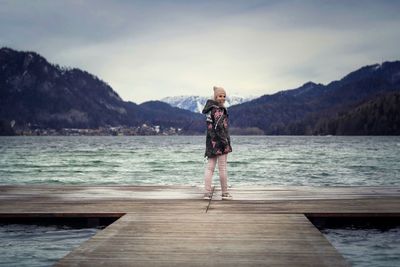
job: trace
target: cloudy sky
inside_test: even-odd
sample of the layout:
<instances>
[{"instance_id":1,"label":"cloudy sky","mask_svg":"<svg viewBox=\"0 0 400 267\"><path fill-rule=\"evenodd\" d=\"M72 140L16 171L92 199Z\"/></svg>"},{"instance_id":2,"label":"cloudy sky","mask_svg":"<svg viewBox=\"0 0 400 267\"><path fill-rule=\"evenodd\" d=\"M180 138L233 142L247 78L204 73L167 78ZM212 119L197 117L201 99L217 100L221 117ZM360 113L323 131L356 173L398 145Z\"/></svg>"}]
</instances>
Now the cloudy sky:
<instances>
[{"instance_id":1,"label":"cloudy sky","mask_svg":"<svg viewBox=\"0 0 400 267\"><path fill-rule=\"evenodd\" d=\"M0 45L19 50L35 51L53 63L64 66L81 68L99 77L113 87L123 99L140 103L147 100L179 95L211 95L213 85L224 86L230 94L245 96L250 95L257 96L297 87L308 81L327 84L362 66L387 61L400 60L400 1L327 0L311 1L258 1L252 0L176 1L146 0L142 1L80 0L0 0Z\"/></svg>"}]
</instances>

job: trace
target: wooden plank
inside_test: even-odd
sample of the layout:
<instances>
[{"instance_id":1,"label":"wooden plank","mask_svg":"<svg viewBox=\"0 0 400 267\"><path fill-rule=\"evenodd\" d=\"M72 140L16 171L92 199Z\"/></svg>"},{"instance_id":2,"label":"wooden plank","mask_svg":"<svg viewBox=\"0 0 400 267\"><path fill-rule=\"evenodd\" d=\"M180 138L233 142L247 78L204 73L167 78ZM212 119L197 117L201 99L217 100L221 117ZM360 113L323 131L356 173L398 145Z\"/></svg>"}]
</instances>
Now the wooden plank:
<instances>
[{"instance_id":1,"label":"wooden plank","mask_svg":"<svg viewBox=\"0 0 400 267\"><path fill-rule=\"evenodd\" d=\"M79 266L103 264L110 263L109 258L117 259L112 266L158 266L201 265L224 266L228 265L241 266L266 266L295 264L301 266L347 266L346 262L313 225L302 215L283 215L259 214L253 219L246 215L230 214L219 215L211 214L133 214L128 214L82 245L59 262L56 266Z\"/></svg>"},{"instance_id":2,"label":"wooden plank","mask_svg":"<svg viewBox=\"0 0 400 267\"><path fill-rule=\"evenodd\" d=\"M301 214L310 213L331 213L338 214L342 213L355 214L380 214L393 214L400 213L400 197L396 198L384 198L362 199L351 199L345 200L341 199L335 200L299 200L295 201L291 200L283 201L229 201L213 201L208 212L215 213L222 213L226 212L237 213L293 213Z\"/></svg>"},{"instance_id":3,"label":"wooden plank","mask_svg":"<svg viewBox=\"0 0 400 267\"><path fill-rule=\"evenodd\" d=\"M276 201L281 200L287 201L288 200L315 200L319 199L330 200L350 199L377 198L398 198L400 194L400 187L392 186L349 186L327 187L292 186L287 186L249 187L243 186L245 187L231 188L229 189L235 200L254 201L261 201L272 200ZM221 192L219 188L216 188L213 200L221 200Z\"/></svg>"}]
</instances>

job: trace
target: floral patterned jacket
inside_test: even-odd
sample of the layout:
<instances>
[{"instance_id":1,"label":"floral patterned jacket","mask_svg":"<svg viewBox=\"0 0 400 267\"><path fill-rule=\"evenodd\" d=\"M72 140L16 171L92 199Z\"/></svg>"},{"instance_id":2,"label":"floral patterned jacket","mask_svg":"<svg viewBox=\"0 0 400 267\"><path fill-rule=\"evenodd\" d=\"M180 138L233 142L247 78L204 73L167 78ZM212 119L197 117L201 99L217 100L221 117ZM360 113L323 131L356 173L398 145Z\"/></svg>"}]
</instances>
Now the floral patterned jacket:
<instances>
[{"instance_id":1,"label":"floral patterned jacket","mask_svg":"<svg viewBox=\"0 0 400 267\"><path fill-rule=\"evenodd\" d=\"M207 129L205 157L209 157L209 158L228 153L233 151L232 150L230 138L228 127L228 113L226 108L219 106L217 102L213 100L209 99L206 104L202 112L204 114L206 114Z\"/></svg>"}]
</instances>

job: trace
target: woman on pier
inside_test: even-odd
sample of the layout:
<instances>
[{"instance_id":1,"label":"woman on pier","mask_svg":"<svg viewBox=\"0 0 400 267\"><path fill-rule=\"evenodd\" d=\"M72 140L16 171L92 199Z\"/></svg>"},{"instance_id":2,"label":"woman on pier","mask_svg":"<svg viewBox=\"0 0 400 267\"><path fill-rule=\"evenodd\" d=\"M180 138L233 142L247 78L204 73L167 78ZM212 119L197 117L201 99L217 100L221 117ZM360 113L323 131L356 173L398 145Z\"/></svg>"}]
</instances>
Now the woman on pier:
<instances>
[{"instance_id":1,"label":"woman on pier","mask_svg":"<svg viewBox=\"0 0 400 267\"><path fill-rule=\"evenodd\" d=\"M226 95L225 90L221 87L213 87L214 93L213 99L208 100L202 112L202 113L206 115L207 128L205 157L207 158L207 165L205 171L205 190L204 199L211 199L212 195L212 190L211 186L212 182L212 178L216 164L218 161L218 166L223 200L228 200L233 198L228 191L227 178L227 156L229 152L232 152L228 127L228 114L227 110L224 106Z\"/></svg>"}]
</instances>

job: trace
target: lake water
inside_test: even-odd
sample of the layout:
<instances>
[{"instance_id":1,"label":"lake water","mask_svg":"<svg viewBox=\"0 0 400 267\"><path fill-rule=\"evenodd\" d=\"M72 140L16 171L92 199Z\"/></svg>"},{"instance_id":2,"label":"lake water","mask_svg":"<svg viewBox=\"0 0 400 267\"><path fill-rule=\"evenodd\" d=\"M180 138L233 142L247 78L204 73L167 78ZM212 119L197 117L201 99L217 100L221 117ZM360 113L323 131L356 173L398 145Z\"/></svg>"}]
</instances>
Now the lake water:
<instances>
[{"instance_id":1,"label":"lake water","mask_svg":"<svg viewBox=\"0 0 400 267\"><path fill-rule=\"evenodd\" d=\"M17 266L36 267L51 266L75 248L95 234L99 229L92 228L78 229L74 229L69 227L53 226L24 225L16 224L11 224L9 225L0 225L0 266L8 267Z\"/></svg>"},{"instance_id":2,"label":"lake water","mask_svg":"<svg viewBox=\"0 0 400 267\"><path fill-rule=\"evenodd\" d=\"M162 184L201 185L203 181L205 137L199 136L176 136L88 137L69 136L65 137L0 137L0 184ZM233 151L228 158L228 169L229 181L232 186L245 185L300 185L323 186L356 185L398 185L400 181L400 137L342 137L330 136L326 137L300 136L232 136Z\"/></svg>"},{"instance_id":3,"label":"lake water","mask_svg":"<svg viewBox=\"0 0 400 267\"><path fill-rule=\"evenodd\" d=\"M385 230L377 229L354 229L350 228L340 229L327 229L321 231L331 243L344 257L352 266L365 267L373 266L378 267L400 266L400 227Z\"/></svg>"},{"instance_id":4,"label":"lake water","mask_svg":"<svg viewBox=\"0 0 400 267\"><path fill-rule=\"evenodd\" d=\"M73 136L69 137L0 137L0 184L76 184L97 185L128 184L199 185L203 184L205 138L201 136L186 136L82 137ZM242 185L296 185L319 186L361 186L400 185L400 137L344 137L328 136L324 137L298 136L232 136L233 151L228 158L228 172L230 185L236 187ZM0 227L0 263L5 262L7 266L49 266L56 260L51 252L63 246L68 250L57 253L59 259L75 246L95 233L96 229L82 229L80 237L74 229L68 234L68 230L62 228L58 234L55 228L46 229L38 225L36 231L30 226L7 225ZM393 248L394 240L400 240L399 228L383 233L372 230L349 231L345 229L325 230L326 237L356 266L390 266L399 266L398 244ZM7 257L17 252L10 261ZM218 179L214 179L214 183L218 185ZM366 260L365 255L373 255Z\"/></svg>"}]
</instances>

